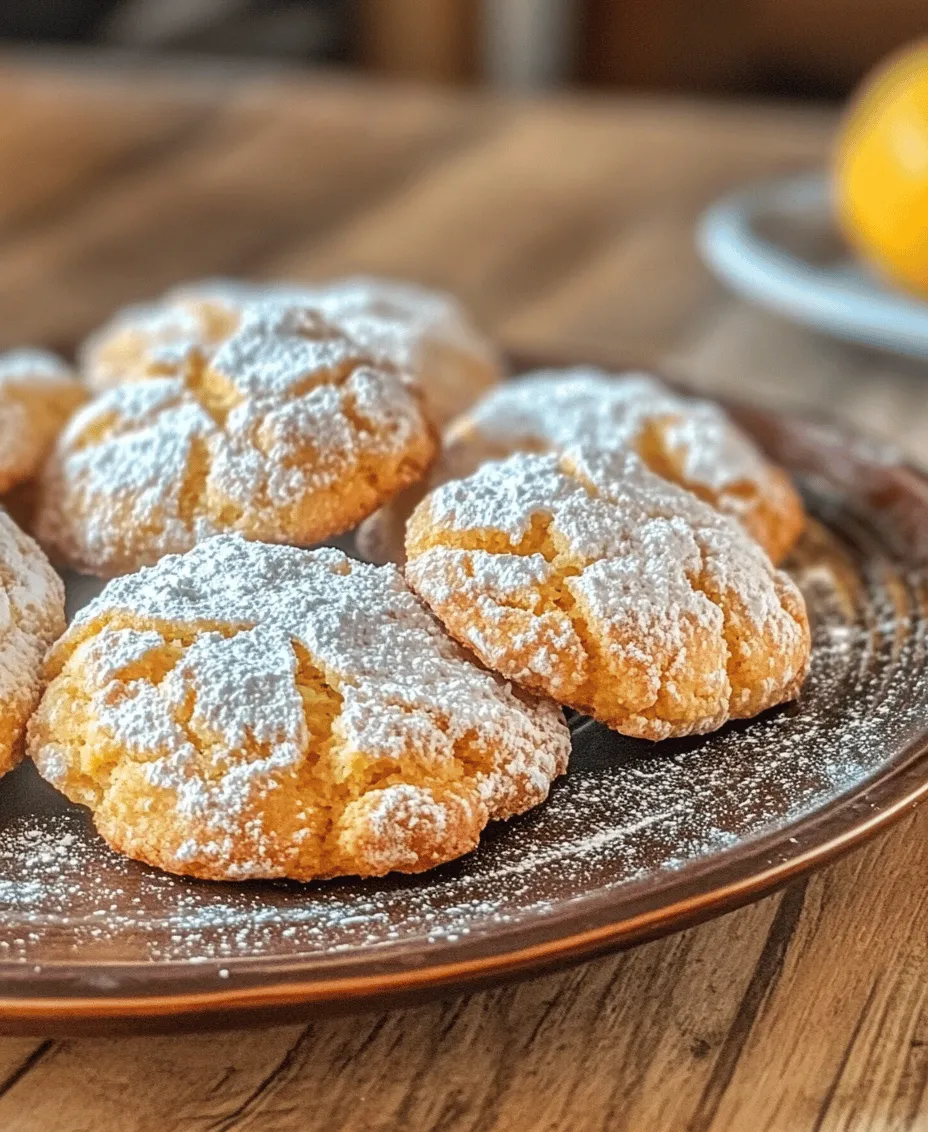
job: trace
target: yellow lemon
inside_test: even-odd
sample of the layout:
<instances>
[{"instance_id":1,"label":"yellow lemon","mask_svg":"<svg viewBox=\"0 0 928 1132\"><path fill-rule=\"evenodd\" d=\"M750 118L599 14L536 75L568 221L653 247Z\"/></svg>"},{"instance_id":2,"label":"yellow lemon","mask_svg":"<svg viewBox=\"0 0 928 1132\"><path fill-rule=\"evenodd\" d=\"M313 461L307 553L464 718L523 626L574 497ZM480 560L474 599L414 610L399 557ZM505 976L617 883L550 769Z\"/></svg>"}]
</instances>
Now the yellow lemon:
<instances>
[{"instance_id":1,"label":"yellow lemon","mask_svg":"<svg viewBox=\"0 0 928 1132\"><path fill-rule=\"evenodd\" d=\"M839 134L834 167L835 197L839 221L848 240L864 257L901 286L928 295L928 40L924 40L891 57L867 80L851 104Z\"/></svg>"}]
</instances>

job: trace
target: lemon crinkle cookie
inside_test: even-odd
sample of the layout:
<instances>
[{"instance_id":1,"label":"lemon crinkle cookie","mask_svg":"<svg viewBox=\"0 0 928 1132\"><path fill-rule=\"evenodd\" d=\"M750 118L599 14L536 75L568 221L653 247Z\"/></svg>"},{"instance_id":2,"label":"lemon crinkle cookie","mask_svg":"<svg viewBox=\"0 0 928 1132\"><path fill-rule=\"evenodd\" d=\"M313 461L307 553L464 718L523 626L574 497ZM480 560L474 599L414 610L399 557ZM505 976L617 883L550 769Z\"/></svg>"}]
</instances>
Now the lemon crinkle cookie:
<instances>
[{"instance_id":1,"label":"lemon crinkle cookie","mask_svg":"<svg viewBox=\"0 0 928 1132\"><path fill-rule=\"evenodd\" d=\"M0 494L36 475L56 437L72 414L87 398L87 392L68 366L55 355L41 349L23 348L0 354Z\"/></svg>"},{"instance_id":2,"label":"lemon crinkle cookie","mask_svg":"<svg viewBox=\"0 0 928 1132\"><path fill-rule=\"evenodd\" d=\"M20 530L8 516L0 510L0 773L5 773L21 759L27 722L39 699L42 685L41 675L43 658L48 648L65 629L64 591L62 582L34 541Z\"/></svg>"},{"instance_id":3,"label":"lemon crinkle cookie","mask_svg":"<svg viewBox=\"0 0 928 1132\"><path fill-rule=\"evenodd\" d=\"M522 692L474 664L409 590L397 569L361 564L330 548L308 551L219 536L136 574L113 581L78 616L46 661L50 683L30 727L29 750L41 773L70 798L91 808L97 828L111 847L176 873L214 879L289 877L303 880L343 874L381 875L393 870L415 873L473 849L486 822L524 811L546 798L551 781L566 769L570 738L560 708Z\"/></svg>"},{"instance_id":4,"label":"lemon crinkle cookie","mask_svg":"<svg viewBox=\"0 0 928 1132\"><path fill-rule=\"evenodd\" d=\"M536 372L497 387L460 417L447 429L442 452L429 477L433 486L470 474L485 462L519 452L559 451L578 445L605 451L635 451L653 472L688 489L719 510L737 519L763 546L775 562L780 562L794 545L805 523L801 500L786 472L766 459L753 441L713 402L679 395L655 378L644 374L610 374L589 367ZM373 561L401 560L405 522L424 490L399 497L367 520L359 533L359 547Z\"/></svg>"},{"instance_id":5,"label":"lemon crinkle cookie","mask_svg":"<svg viewBox=\"0 0 928 1132\"><path fill-rule=\"evenodd\" d=\"M90 388L100 391L126 381L176 373L189 349L196 348L207 358L237 328L250 307L266 302L283 302L317 309L359 343L376 362L395 365L421 382L430 414L442 424L466 408L501 377L501 361L489 341L475 329L460 304L450 295L411 284L369 277L336 279L326 284L250 283L219 279L198 281L175 288L157 301L126 307L87 339L80 352L81 369Z\"/></svg>"},{"instance_id":6,"label":"lemon crinkle cookie","mask_svg":"<svg viewBox=\"0 0 928 1132\"><path fill-rule=\"evenodd\" d=\"M284 304L264 304L248 310L236 332L206 361L196 348L189 351L179 375L125 383L98 397L76 415L60 438L42 477L36 532L52 555L79 570L105 576L130 571L170 553L183 551L209 535L233 530L255 540L308 544L348 529L399 490L421 477L434 457L436 442L415 383L394 367L374 362L360 346L314 311Z\"/></svg>"},{"instance_id":7,"label":"lemon crinkle cookie","mask_svg":"<svg viewBox=\"0 0 928 1132\"><path fill-rule=\"evenodd\" d=\"M797 695L807 672L811 639L802 595L787 574L775 569L762 549L735 523L683 489L656 476L633 454L575 450L559 454L519 455L485 465L471 477L439 487L418 506L408 525L406 575L412 586L456 638L474 650L486 665L529 689L546 694L625 733L654 740L713 730L730 718L750 716Z\"/></svg>"}]
</instances>

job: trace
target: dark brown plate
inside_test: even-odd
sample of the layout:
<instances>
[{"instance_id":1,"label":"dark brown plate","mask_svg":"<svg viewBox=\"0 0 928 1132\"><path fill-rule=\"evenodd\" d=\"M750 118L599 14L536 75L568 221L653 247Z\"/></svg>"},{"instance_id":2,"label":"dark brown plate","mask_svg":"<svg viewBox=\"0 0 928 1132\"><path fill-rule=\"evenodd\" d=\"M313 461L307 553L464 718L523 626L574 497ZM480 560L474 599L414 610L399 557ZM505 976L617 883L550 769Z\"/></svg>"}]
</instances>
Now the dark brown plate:
<instances>
[{"instance_id":1,"label":"dark brown plate","mask_svg":"<svg viewBox=\"0 0 928 1132\"><path fill-rule=\"evenodd\" d=\"M478 986L550 968L679 929L758 897L804 870L821 865L894 821L928 791L928 679L926 673L928 483L884 451L824 425L736 407L740 420L801 482L814 520L790 566L804 589L814 623L815 649L811 677L799 703L700 739L651 745L626 739L584 719L575 719L571 773L556 785L547 806L489 831L477 853L421 877L299 886L286 884L217 885L177 879L122 859L101 845L80 810L69 806L24 765L0 786L0 920L0 1031L23 1033L80 1033L234 1026L301 1018L315 1011L356 1009Z\"/></svg>"}]
</instances>

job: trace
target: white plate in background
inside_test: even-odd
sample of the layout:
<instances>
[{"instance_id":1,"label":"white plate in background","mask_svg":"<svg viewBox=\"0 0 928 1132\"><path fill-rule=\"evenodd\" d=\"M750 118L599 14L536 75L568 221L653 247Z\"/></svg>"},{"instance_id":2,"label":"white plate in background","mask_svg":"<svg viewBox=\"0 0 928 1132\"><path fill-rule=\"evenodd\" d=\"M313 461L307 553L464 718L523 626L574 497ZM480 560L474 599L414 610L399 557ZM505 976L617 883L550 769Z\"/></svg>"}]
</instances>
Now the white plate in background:
<instances>
[{"instance_id":1,"label":"white plate in background","mask_svg":"<svg viewBox=\"0 0 928 1132\"><path fill-rule=\"evenodd\" d=\"M836 230L832 217L828 180L822 173L769 182L737 191L715 202L698 221L697 242L704 260L719 277L742 295L787 317L837 337L923 359L928 359L928 304L891 288L851 256Z\"/></svg>"}]
</instances>

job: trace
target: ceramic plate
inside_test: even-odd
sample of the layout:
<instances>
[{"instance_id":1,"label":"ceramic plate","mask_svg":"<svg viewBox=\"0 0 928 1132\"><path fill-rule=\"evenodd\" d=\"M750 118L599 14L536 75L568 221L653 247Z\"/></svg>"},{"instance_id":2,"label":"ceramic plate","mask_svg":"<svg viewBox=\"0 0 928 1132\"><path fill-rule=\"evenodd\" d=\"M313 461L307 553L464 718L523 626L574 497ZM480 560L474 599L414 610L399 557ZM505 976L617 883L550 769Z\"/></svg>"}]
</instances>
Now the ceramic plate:
<instances>
[{"instance_id":1,"label":"ceramic plate","mask_svg":"<svg viewBox=\"0 0 928 1132\"><path fill-rule=\"evenodd\" d=\"M771 182L739 191L715 203L701 218L697 234L700 249L709 266L730 286L752 300L800 322L837 337L923 359L928 357L928 305L886 285L850 254L834 228L827 178L816 175Z\"/></svg>"},{"instance_id":2,"label":"ceramic plate","mask_svg":"<svg viewBox=\"0 0 928 1132\"><path fill-rule=\"evenodd\" d=\"M177 879L113 855L94 834L82 811L69 805L24 764L0 785L0 1030L21 1033L79 1033L240 1026L398 1002L523 976L670 932L746 902L851 847L899 817L928 791L928 682L926 646L928 483L884 451L824 425L735 407L738 418L801 482L813 519L790 567L805 593L815 627L811 679L798 703L702 738L653 745L624 738L581 717L574 717L571 773L555 785L549 803L522 817L489 829L478 852L419 877L300 885L283 883L215 884Z\"/></svg>"}]
</instances>

